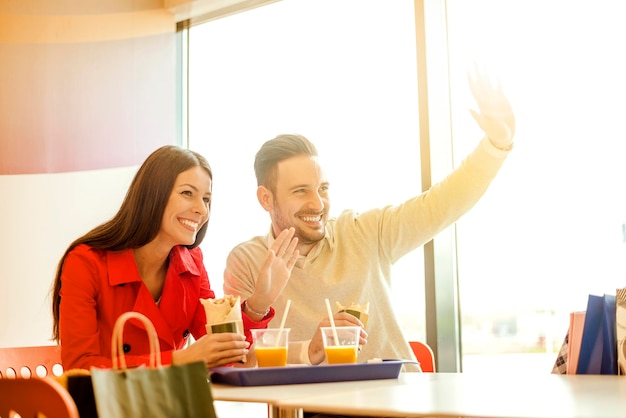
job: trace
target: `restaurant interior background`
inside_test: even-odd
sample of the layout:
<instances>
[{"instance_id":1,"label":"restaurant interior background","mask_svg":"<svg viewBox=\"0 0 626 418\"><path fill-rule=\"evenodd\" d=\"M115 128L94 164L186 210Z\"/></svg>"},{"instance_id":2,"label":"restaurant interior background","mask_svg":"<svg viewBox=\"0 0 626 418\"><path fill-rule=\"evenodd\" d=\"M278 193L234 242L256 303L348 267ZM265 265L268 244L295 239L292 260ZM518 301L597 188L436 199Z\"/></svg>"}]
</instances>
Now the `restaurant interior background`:
<instances>
[{"instance_id":1,"label":"restaurant interior background","mask_svg":"<svg viewBox=\"0 0 626 418\"><path fill-rule=\"evenodd\" d=\"M0 346L51 344L48 292L59 256L73 239L114 214L138 165L152 148L172 141L177 125L191 147L206 154L215 170L215 197L209 232L203 246L212 283L219 293L226 253L238 242L269 230L268 218L254 198L253 154L262 142L282 132L302 132L318 145L332 184L333 211L398 203L421 190L424 177L419 153L424 107L418 107L418 69L427 64L432 182L444 176L480 141L480 133L467 111L474 106L466 79L476 63L500 80L517 114L516 146L487 194L466 216L435 239L437 278L445 278L435 297L459 303L458 323L453 309L437 313L439 336L458 333L463 372L549 373L566 330L569 311L584 309L588 293L610 293L626 284L624 225L626 219L623 117L626 113L626 64L622 59L626 11L620 0L579 1L343 0L284 0L192 26L187 33L191 48L175 51L174 16L162 6L175 0L60 1L21 2L0 2L0 58L0 144L31 165L66 165L64 169L0 173L2 245L0 283ZM420 249L399 262L394 271L397 312L409 339L428 339L425 284L431 256ZM188 114L175 115L175 64L189 58ZM425 26L415 27L414 3L426 7ZM440 371L453 368L448 351L440 355ZM416 50L426 51L427 63L416 59ZM442 337L439 350L454 346Z\"/></svg>"},{"instance_id":2,"label":"restaurant interior background","mask_svg":"<svg viewBox=\"0 0 626 418\"><path fill-rule=\"evenodd\" d=\"M626 63L620 58L626 36L626 7L619 0L583 1L426 0L424 33L429 97L433 182L452 170L482 137L467 109L475 108L466 77L477 67L501 83L515 111L517 123L514 150L483 199L465 217L435 239L437 259L435 265L452 275L451 281L436 290L459 308L458 322L454 305L437 320L440 370L457 367L445 347L450 332L459 334L460 367L464 372L549 373L566 332L571 311L586 309L587 294L614 293L616 288L626 286L625 238L626 198L624 191L626 144L622 121L626 111ZM363 209L398 203L421 191L420 119L424 114L418 107L418 71L416 25L413 0L282 0L259 8L192 26L188 33L188 146L207 155L215 171L212 218L203 248L213 287L220 288L225 256L236 243L269 231L269 217L256 202L253 158L261 143L281 133L301 133L316 143L331 182L332 212L347 208ZM424 250L407 255L394 269L394 291L398 315L409 339L426 340Z\"/></svg>"}]
</instances>

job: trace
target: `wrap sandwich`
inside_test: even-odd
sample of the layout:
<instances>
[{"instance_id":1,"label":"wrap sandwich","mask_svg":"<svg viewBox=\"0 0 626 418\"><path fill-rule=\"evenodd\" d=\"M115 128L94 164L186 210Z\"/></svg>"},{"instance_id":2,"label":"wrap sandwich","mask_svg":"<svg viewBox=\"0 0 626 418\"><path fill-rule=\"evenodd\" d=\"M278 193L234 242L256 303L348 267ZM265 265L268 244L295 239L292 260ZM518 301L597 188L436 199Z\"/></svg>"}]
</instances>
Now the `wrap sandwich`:
<instances>
[{"instance_id":1,"label":"wrap sandwich","mask_svg":"<svg viewBox=\"0 0 626 418\"><path fill-rule=\"evenodd\" d=\"M354 316L360 320L363 324L363 328L366 329L369 316L369 301L364 304L359 304L352 302L352 304L348 306L343 306L340 302L336 302L336 307L339 312L345 312L350 314Z\"/></svg>"},{"instance_id":2,"label":"wrap sandwich","mask_svg":"<svg viewBox=\"0 0 626 418\"><path fill-rule=\"evenodd\" d=\"M218 299L199 299L204 307L206 315L206 329L208 334L229 332L238 333L245 336L241 311L240 296L226 295L222 298Z\"/></svg>"}]
</instances>

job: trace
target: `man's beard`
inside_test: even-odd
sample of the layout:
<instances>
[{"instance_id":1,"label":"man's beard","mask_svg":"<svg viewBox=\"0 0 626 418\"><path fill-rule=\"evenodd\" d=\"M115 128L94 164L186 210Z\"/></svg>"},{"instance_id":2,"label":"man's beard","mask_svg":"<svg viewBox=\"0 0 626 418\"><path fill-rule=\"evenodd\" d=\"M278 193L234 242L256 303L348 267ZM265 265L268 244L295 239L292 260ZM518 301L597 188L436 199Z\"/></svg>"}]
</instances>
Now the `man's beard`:
<instances>
[{"instance_id":1,"label":"man's beard","mask_svg":"<svg viewBox=\"0 0 626 418\"><path fill-rule=\"evenodd\" d=\"M317 230L313 230L310 228L302 228L299 224L303 222L299 217L295 216L294 222L290 223L281 211L276 211L276 215L273 223L277 226L279 231L292 227L296 228L295 229L294 237L298 237L299 244L309 245L307 244L314 244L322 240L325 235L325 228L327 211L325 211L320 215L323 223L323 227L321 231ZM318 213L313 216L319 215Z\"/></svg>"}]
</instances>

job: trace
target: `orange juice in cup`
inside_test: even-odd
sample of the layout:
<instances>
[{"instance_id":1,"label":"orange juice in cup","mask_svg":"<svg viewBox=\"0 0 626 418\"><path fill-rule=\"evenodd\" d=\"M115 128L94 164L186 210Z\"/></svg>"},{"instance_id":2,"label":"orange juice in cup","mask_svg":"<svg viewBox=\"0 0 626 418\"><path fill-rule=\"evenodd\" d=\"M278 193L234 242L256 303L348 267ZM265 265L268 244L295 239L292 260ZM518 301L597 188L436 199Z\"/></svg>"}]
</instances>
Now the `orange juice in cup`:
<instances>
[{"instance_id":1,"label":"orange juice in cup","mask_svg":"<svg viewBox=\"0 0 626 418\"><path fill-rule=\"evenodd\" d=\"M354 363L358 362L357 361L357 348L354 346L330 346L325 348L325 352L328 365L329 364Z\"/></svg>"},{"instance_id":2,"label":"orange juice in cup","mask_svg":"<svg viewBox=\"0 0 626 418\"><path fill-rule=\"evenodd\" d=\"M357 352L359 343L361 327L357 326L345 326L341 327L322 327L321 329L327 364L357 363Z\"/></svg>"},{"instance_id":3,"label":"orange juice in cup","mask_svg":"<svg viewBox=\"0 0 626 418\"><path fill-rule=\"evenodd\" d=\"M288 353L288 338L290 329L286 328L281 329L277 328L270 328L266 329L251 329L253 341L253 345L258 367L275 367L286 366Z\"/></svg>"},{"instance_id":4,"label":"orange juice in cup","mask_svg":"<svg viewBox=\"0 0 626 418\"><path fill-rule=\"evenodd\" d=\"M258 367L274 367L285 366L287 363L287 347L255 347L256 358Z\"/></svg>"}]
</instances>

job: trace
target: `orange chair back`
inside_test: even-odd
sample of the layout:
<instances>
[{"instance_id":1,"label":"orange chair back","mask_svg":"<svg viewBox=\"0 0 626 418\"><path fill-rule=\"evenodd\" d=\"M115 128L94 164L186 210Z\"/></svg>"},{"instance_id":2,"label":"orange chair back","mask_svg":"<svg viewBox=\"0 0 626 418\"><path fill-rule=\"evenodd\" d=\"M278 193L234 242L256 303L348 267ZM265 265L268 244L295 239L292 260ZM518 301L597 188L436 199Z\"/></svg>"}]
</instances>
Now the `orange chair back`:
<instances>
[{"instance_id":1,"label":"orange chair back","mask_svg":"<svg viewBox=\"0 0 626 418\"><path fill-rule=\"evenodd\" d=\"M60 347L56 346L35 346L31 347L18 347L0 348L0 378L12 378L19 377L26 378L33 377L60 376L63 372L61 364L61 358Z\"/></svg>"},{"instance_id":2,"label":"orange chair back","mask_svg":"<svg viewBox=\"0 0 626 418\"><path fill-rule=\"evenodd\" d=\"M434 354L431 348L425 343L417 341L409 341L409 345L410 345L413 352L418 361L423 372L435 372L435 361Z\"/></svg>"},{"instance_id":3,"label":"orange chair back","mask_svg":"<svg viewBox=\"0 0 626 418\"><path fill-rule=\"evenodd\" d=\"M34 377L29 379L19 378L0 378L0 418L11 418L18 414L23 418L34 418L43 415L50 418L79 418L78 409L70 394L53 377L41 378Z\"/></svg>"}]
</instances>

